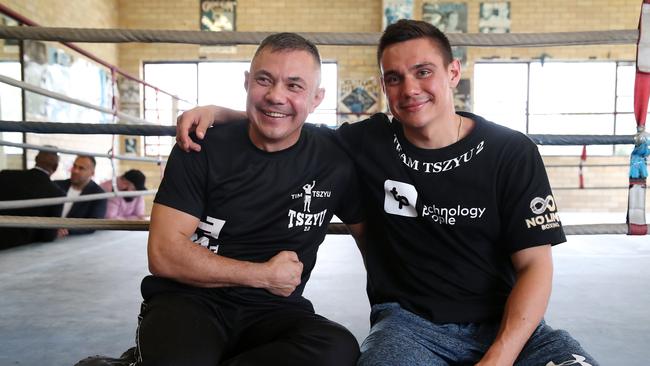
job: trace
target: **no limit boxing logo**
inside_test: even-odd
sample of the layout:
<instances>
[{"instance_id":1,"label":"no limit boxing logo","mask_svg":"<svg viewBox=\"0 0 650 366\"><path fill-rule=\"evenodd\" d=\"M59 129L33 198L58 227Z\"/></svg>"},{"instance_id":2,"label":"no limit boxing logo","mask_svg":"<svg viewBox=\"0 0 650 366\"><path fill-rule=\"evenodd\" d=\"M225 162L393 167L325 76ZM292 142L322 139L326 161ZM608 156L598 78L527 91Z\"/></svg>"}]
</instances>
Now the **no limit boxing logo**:
<instances>
[{"instance_id":1,"label":"no limit boxing logo","mask_svg":"<svg viewBox=\"0 0 650 366\"><path fill-rule=\"evenodd\" d=\"M538 197L533 198L530 203L530 209L535 216L530 218L525 219L527 228L539 227L543 230L560 227L560 218L556 211L556 207L554 199L552 195L549 195L544 198Z\"/></svg>"}]
</instances>

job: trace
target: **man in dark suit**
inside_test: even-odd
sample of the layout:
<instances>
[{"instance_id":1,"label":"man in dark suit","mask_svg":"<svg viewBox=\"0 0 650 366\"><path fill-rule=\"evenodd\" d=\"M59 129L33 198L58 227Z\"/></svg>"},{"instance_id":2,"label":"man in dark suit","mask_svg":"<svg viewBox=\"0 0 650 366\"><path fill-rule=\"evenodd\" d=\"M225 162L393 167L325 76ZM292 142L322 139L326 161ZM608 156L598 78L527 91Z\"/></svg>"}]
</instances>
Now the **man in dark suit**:
<instances>
[{"instance_id":1,"label":"man in dark suit","mask_svg":"<svg viewBox=\"0 0 650 366\"><path fill-rule=\"evenodd\" d=\"M55 181L68 197L76 197L80 195L96 194L105 192L92 178L95 172L96 160L91 156L86 156L80 155L76 157L71 170L71 175L69 179ZM107 206L107 199L88 201L78 202L69 202L63 205L62 217L73 218L104 218ZM63 237L72 234L85 234L94 232L96 230L84 229L58 229L58 236Z\"/></svg>"},{"instance_id":2,"label":"man in dark suit","mask_svg":"<svg viewBox=\"0 0 650 366\"><path fill-rule=\"evenodd\" d=\"M50 176L56 171L59 161L58 153L40 151L35 158L35 168L28 170L4 170L0 172L0 200L17 200L64 196L63 191L50 180ZM28 243L41 241L45 242L54 240L57 236L57 229L11 228L0 227L0 249L7 248ZM60 217L62 210L62 204L57 205L1 210L0 215L32 216L49 217Z\"/></svg>"}]
</instances>

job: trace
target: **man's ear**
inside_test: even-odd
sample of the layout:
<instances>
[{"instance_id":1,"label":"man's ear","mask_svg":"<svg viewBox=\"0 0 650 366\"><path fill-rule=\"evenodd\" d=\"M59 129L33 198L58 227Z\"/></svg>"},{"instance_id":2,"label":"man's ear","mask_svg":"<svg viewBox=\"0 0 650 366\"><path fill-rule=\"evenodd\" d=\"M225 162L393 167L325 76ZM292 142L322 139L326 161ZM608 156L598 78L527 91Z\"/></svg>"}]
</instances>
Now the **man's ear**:
<instances>
[{"instance_id":1,"label":"man's ear","mask_svg":"<svg viewBox=\"0 0 650 366\"><path fill-rule=\"evenodd\" d=\"M313 102L312 105L310 109L310 113L311 113L320 105L324 98L325 94L325 89L323 88L318 88L314 96Z\"/></svg>"},{"instance_id":2,"label":"man's ear","mask_svg":"<svg viewBox=\"0 0 650 366\"><path fill-rule=\"evenodd\" d=\"M453 61L449 64L448 68L448 72L450 79L450 85L452 88L456 88L461 78L461 64L459 59L453 59Z\"/></svg>"},{"instance_id":3,"label":"man's ear","mask_svg":"<svg viewBox=\"0 0 650 366\"><path fill-rule=\"evenodd\" d=\"M248 91L248 83L250 75L251 74L247 71L245 71L245 75L244 86L245 90Z\"/></svg>"}]
</instances>

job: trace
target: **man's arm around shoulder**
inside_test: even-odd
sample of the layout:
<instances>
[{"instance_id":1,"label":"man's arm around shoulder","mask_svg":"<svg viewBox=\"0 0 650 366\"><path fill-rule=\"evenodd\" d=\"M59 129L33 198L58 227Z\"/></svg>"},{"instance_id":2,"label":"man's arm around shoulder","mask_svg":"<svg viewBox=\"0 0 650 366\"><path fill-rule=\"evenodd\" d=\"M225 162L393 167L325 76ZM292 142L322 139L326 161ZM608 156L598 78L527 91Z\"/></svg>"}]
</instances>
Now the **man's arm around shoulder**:
<instances>
[{"instance_id":1,"label":"man's arm around shoulder","mask_svg":"<svg viewBox=\"0 0 650 366\"><path fill-rule=\"evenodd\" d=\"M284 251L279 253L268 261L263 263L257 263L237 260L219 255L200 245L193 243L190 239L199 224L199 219L187 213L159 204L154 204L152 211L148 247L149 270L155 275L170 278L183 283L199 287L216 287L239 286L259 288L263 288L274 294L281 296L289 296L301 282L302 265L295 252Z\"/></svg>"}]
</instances>

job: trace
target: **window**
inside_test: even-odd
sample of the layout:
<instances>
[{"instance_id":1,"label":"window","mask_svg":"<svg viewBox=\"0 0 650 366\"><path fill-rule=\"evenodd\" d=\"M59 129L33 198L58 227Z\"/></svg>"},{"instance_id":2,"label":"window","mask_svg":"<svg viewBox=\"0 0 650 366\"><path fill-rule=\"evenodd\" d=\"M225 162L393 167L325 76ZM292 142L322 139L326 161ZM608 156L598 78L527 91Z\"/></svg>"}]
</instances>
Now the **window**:
<instances>
[{"instance_id":1,"label":"window","mask_svg":"<svg viewBox=\"0 0 650 366\"><path fill-rule=\"evenodd\" d=\"M180 113L196 105L197 97L197 63L146 63L144 67L144 79L148 83L173 94L191 103L180 101L174 106L170 96L149 87L144 87L144 111L146 120L156 124L172 125L176 122L175 108ZM174 138L170 136L145 136L145 155L168 155L174 143Z\"/></svg>"},{"instance_id":2,"label":"window","mask_svg":"<svg viewBox=\"0 0 650 366\"><path fill-rule=\"evenodd\" d=\"M15 87L4 83L0 83L0 94L3 98L0 98L0 119L7 121L22 121L22 96L20 88ZM0 74L17 80L21 80L21 64L17 61L4 61L0 63ZM4 140L16 143L23 143L22 133L18 132L1 132L0 137ZM4 154L23 154L23 149L21 148L2 146Z\"/></svg>"},{"instance_id":3,"label":"window","mask_svg":"<svg viewBox=\"0 0 650 366\"><path fill-rule=\"evenodd\" d=\"M634 134L636 130L632 106L635 69L633 63L627 62L547 62L497 63L477 63L474 67L474 80L475 112L489 119L528 134L590 134L597 135ZM589 155L629 154L632 146L593 145L588 147ZM580 155L582 146L540 146L540 152L547 155ZM499 89L495 94L495 84Z\"/></svg>"},{"instance_id":4,"label":"window","mask_svg":"<svg viewBox=\"0 0 650 366\"><path fill-rule=\"evenodd\" d=\"M162 89L174 93L183 99L193 102L197 105L215 104L238 110L245 110L246 102L246 92L244 88L244 72L249 70L250 62L244 61L213 61L209 62L173 63L145 63L144 68L145 81ZM322 63L321 87L326 89L325 97L319 107L308 117L307 121L313 123L321 123L336 127L337 100L337 63ZM145 87L145 119L156 124L172 124L176 122L172 112L171 97L161 93L156 94L154 89ZM154 137L145 137L145 155L168 155L175 140L171 137ZM186 103L179 103L177 114L194 106Z\"/></svg>"}]
</instances>

